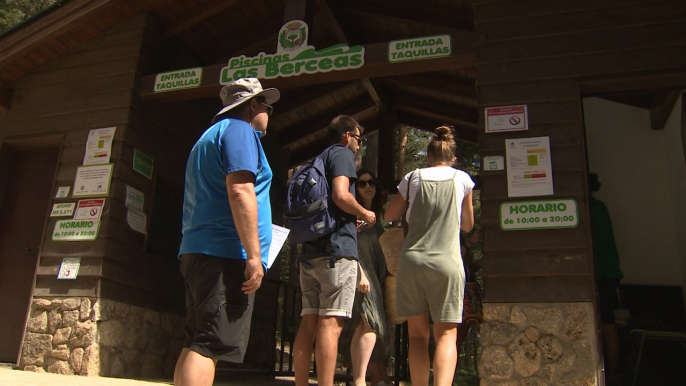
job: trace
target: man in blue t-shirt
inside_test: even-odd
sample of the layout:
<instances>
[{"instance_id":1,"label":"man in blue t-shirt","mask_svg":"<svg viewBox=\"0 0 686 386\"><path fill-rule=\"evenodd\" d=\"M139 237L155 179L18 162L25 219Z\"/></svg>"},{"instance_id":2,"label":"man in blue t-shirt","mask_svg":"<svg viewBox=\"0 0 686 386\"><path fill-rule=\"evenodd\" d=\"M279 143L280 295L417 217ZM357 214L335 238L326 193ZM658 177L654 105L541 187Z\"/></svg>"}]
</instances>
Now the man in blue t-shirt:
<instances>
[{"instance_id":1,"label":"man in blue t-shirt","mask_svg":"<svg viewBox=\"0 0 686 386\"><path fill-rule=\"evenodd\" d=\"M300 272L300 283L302 294L302 318L295 340L293 350L296 386L305 386L309 384L308 379L313 345L316 344L315 357L319 385L329 386L333 384L339 338L343 325L343 319L351 317L358 276L358 263L356 222L358 217L370 226L374 225L376 221L375 213L366 209L357 202L354 195L354 183L356 179L354 156L360 148L361 140L361 128L354 118L344 115L340 115L332 120L327 129L327 138L333 146L323 158L325 171L333 201L337 210L337 227L335 231L317 240L303 244L302 253L299 258Z\"/></svg>"},{"instance_id":2,"label":"man in blue t-shirt","mask_svg":"<svg viewBox=\"0 0 686 386\"><path fill-rule=\"evenodd\" d=\"M222 88L220 94L224 107L215 117L211 125L193 147L186 166L182 230L183 236L180 248L181 272L185 280L187 310L184 347L176 365L174 377L174 385L212 385L217 360L242 363L248 343L255 290L259 288L266 269L268 252L272 237L271 226L272 220L269 196L272 174L260 142L260 137L265 135L272 106L280 97L279 91L272 88L264 89L256 78L244 78L232 82Z\"/></svg>"}]
</instances>

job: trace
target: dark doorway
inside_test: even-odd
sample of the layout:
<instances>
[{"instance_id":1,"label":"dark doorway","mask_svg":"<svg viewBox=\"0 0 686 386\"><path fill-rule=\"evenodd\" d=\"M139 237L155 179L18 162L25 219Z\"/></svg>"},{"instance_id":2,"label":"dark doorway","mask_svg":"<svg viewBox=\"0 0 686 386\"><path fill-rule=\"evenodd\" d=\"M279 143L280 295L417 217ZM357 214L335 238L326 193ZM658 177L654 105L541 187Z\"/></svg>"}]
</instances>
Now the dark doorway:
<instances>
[{"instance_id":1,"label":"dark doorway","mask_svg":"<svg viewBox=\"0 0 686 386\"><path fill-rule=\"evenodd\" d=\"M0 176L0 275L0 309L4 311L0 322L0 362L15 363L18 358L31 297L36 266L53 183L55 169L59 154L59 148L23 149L15 149L3 147L0 157L2 161Z\"/></svg>"}]
</instances>

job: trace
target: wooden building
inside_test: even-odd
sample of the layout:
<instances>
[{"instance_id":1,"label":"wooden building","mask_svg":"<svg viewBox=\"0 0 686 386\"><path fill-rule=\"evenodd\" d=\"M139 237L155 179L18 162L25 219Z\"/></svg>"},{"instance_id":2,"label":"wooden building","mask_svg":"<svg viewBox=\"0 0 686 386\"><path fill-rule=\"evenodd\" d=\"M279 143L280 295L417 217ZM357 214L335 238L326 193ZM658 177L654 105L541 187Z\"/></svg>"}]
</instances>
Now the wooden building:
<instances>
[{"instance_id":1,"label":"wooden building","mask_svg":"<svg viewBox=\"0 0 686 386\"><path fill-rule=\"evenodd\" d=\"M354 116L366 129L369 150L378 152L378 175L391 185L395 179L393 141L398 124L430 130L443 123L454 125L459 139L479 144L483 158L509 160L506 139L547 138L551 163L550 193L513 196L509 170L481 168L484 299L483 356L479 368L484 386L529 379L552 384L602 384L602 352L597 333L593 260L586 179L591 158L586 141L592 137L585 113L599 106L591 96L646 112L649 133L672 139L673 107L686 83L686 6L680 1L663 1L441 0L411 1L317 0L69 0L0 37L0 267L0 306L7 316L0 323L0 360L30 370L122 377L170 376L181 345L185 293L176 258L180 229L184 166L189 150L221 105L218 95L221 83L251 68L263 75L265 58L285 54L282 34L295 19L305 47L349 54L344 61L312 64L282 61L276 73L262 76L264 85L282 90L263 143L275 173L273 205L278 214L289 169L324 149L324 128L338 113ZM560 229L503 230L502 204L544 200L571 200L576 203L576 224ZM274 332L275 283L279 277L277 267L259 293L256 321L244 369L266 369L271 362ZM491 131L485 108L526 106L527 131ZM686 208L671 195L686 192L682 144L680 161L670 179L670 206L656 214L678 225L686 219ZM670 251L678 255L665 266L674 274L672 284L683 287L686 276L683 240L670 233ZM99 218L69 214L69 205L84 201L101 211ZM80 258L76 280L60 270L67 258ZM97 142L112 144L106 168L98 160ZM599 159L620 152L598 146ZM69 231L83 226L86 233L81 240ZM353 63L352 52L362 53L363 62ZM669 140L669 154L680 154Z\"/></svg>"}]
</instances>

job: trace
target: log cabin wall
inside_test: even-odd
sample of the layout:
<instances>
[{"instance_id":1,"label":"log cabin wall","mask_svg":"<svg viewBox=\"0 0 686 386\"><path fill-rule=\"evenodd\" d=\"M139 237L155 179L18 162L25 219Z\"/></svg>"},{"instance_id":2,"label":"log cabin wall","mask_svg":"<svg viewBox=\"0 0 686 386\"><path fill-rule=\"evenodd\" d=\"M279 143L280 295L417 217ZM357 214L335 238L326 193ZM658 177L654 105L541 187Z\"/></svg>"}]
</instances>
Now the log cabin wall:
<instances>
[{"instance_id":1,"label":"log cabin wall","mask_svg":"<svg viewBox=\"0 0 686 386\"><path fill-rule=\"evenodd\" d=\"M573 198L578 202L579 224L575 229L502 231L499 225L499 207L502 202L521 200L528 197L508 198L506 171L482 171L482 191L483 261L485 331L481 334L485 352L481 364L483 384L532 377L554 382L574 380L600 382L602 358L595 336L595 286L587 186L587 166L581 98L588 89L598 92L630 90L632 79L637 79L635 90L658 85L650 80L672 75L682 80L686 66L686 5L681 1L612 0L600 2L585 0L570 2L531 0L515 1L473 0L475 26L477 35L478 103L481 113L480 150L483 156L505 156L505 139L548 136L550 140L555 198ZM525 363L515 354L532 345L537 356L551 357L537 348L538 332L551 333L556 344L578 357L590 345L595 348L591 360L572 366L577 370L565 372L565 364L552 362L546 359ZM528 105L529 130L504 133L484 133L484 107L519 105ZM571 338L569 327L575 323L582 328ZM509 329L507 338L497 333L504 331L503 325Z\"/></svg>"},{"instance_id":2,"label":"log cabin wall","mask_svg":"<svg viewBox=\"0 0 686 386\"><path fill-rule=\"evenodd\" d=\"M143 60L155 42L146 41L156 20L144 12L123 22L13 82L11 107L0 113L0 143L19 146L58 146L61 150L53 184L53 195L58 186L73 186L77 167L82 165L88 134L91 129L116 127L110 162L114 164L109 194L106 198L98 236L95 241L53 242L51 234L59 217L47 217L22 352L19 362L20 368L57 373L125 377L155 377L171 376L183 337L184 289L176 257L180 232L183 175L186 156L194 140L183 125L188 122L178 117L193 116L192 112L155 110L142 105L138 98L137 79L150 63ZM142 191L145 196L144 211L147 216L147 235L133 230L127 223L126 193L127 185ZM61 260L68 256L81 256L81 265L76 280L56 280ZM154 159L153 177L148 178L132 169L134 148ZM69 198L52 198L49 204L79 201L70 194Z\"/></svg>"}]
</instances>

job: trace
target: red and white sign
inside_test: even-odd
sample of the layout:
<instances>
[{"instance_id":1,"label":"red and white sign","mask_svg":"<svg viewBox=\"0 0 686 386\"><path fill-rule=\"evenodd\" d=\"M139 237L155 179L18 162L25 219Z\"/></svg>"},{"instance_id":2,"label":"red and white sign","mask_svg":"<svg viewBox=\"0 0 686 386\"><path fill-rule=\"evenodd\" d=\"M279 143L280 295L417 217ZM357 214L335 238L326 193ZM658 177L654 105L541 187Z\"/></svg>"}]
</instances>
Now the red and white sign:
<instances>
[{"instance_id":1,"label":"red and white sign","mask_svg":"<svg viewBox=\"0 0 686 386\"><path fill-rule=\"evenodd\" d=\"M485 109L486 123L485 132L487 133L511 131L517 131L528 130L528 120L527 105L520 105L518 106L494 107Z\"/></svg>"},{"instance_id":2,"label":"red and white sign","mask_svg":"<svg viewBox=\"0 0 686 386\"><path fill-rule=\"evenodd\" d=\"M87 200L80 200L75 211L73 220L99 220L101 216L104 207L105 199L91 199Z\"/></svg>"}]
</instances>

